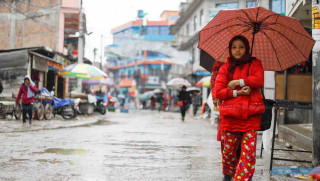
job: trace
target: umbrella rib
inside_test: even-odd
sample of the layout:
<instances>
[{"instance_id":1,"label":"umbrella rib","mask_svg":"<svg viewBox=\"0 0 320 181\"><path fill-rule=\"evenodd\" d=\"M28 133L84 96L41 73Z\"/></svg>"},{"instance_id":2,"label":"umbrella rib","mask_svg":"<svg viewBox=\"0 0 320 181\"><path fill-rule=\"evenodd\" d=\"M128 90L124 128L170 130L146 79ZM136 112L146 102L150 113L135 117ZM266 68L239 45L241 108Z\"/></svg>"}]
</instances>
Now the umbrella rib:
<instances>
[{"instance_id":1,"label":"umbrella rib","mask_svg":"<svg viewBox=\"0 0 320 181\"><path fill-rule=\"evenodd\" d=\"M301 33L296 31L293 29L283 24L279 23L273 23L275 24L270 24L267 26L274 25L280 25L289 30L293 31L293 32L305 37L306 38L311 39L309 40L314 40L312 38Z\"/></svg>"},{"instance_id":2,"label":"umbrella rib","mask_svg":"<svg viewBox=\"0 0 320 181\"><path fill-rule=\"evenodd\" d=\"M204 44L205 43L213 37L217 35L219 33L220 33L225 30L236 26L247 27L249 27L241 24L234 24L236 25L232 25L224 28L220 30L212 35L207 39L203 42L200 44Z\"/></svg>"},{"instance_id":3,"label":"umbrella rib","mask_svg":"<svg viewBox=\"0 0 320 181\"><path fill-rule=\"evenodd\" d=\"M242 12L247 16L248 20L252 23L254 22L249 16L243 9L240 9L241 11Z\"/></svg>"},{"instance_id":4,"label":"umbrella rib","mask_svg":"<svg viewBox=\"0 0 320 181\"><path fill-rule=\"evenodd\" d=\"M272 28L269 27L265 29L267 29L273 30L273 31L278 33L285 38L288 42L294 46L297 50L304 58L308 59L309 58L305 56L291 40L281 32Z\"/></svg>"},{"instance_id":5,"label":"umbrella rib","mask_svg":"<svg viewBox=\"0 0 320 181\"><path fill-rule=\"evenodd\" d=\"M236 17L231 19L230 19L220 24L210 27L202 29L201 31L209 30L210 29L215 28L229 22L230 21L237 19L243 22L246 22L238 17Z\"/></svg>"},{"instance_id":6,"label":"umbrella rib","mask_svg":"<svg viewBox=\"0 0 320 181\"><path fill-rule=\"evenodd\" d=\"M273 16L282 16L278 14L273 14L268 16L267 16L263 19L260 21L262 23L269 18Z\"/></svg>"},{"instance_id":7,"label":"umbrella rib","mask_svg":"<svg viewBox=\"0 0 320 181\"><path fill-rule=\"evenodd\" d=\"M281 70L282 70L282 67L279 60L277 52L273 44L273 43L270 38L270 37L266 34L267 33L262 30L260 31L266 36L270 43L273 49L277 59L277 61Z\"/></svg>"},{"instance_id":8,"label":"umbrella rib","mask_svg":"<svg viewBox=\"0 0 320 181\"><path fill-rule=\"evenodd\" d=\"M256 23L258 19L258 15L259 13L260 7L259 6L256 14Z\"/></svg>"}]
</instances>

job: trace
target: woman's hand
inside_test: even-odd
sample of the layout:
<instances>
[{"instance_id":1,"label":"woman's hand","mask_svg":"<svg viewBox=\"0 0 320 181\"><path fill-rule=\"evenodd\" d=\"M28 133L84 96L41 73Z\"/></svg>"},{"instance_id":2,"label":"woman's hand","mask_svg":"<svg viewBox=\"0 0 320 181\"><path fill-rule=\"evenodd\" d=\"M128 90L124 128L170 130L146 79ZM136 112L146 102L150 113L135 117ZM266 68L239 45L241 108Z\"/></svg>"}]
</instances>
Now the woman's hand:
<instances>
[{"instance_id":1,"label":"woman's hand","mask_svg":"<svg viewBox=\"0 0 320 181\"><path fill-rule=\"evenodd\" d=\"M230 81L227 85L227 88L231 90L233 90L238 86L240 86L240 81L238 80L234 80Z\"/></svg>"},{"instance_id":2,"label":"woman's hand","mask_svg":"<svg viewBox=\"0 0 320 181\"><path fill-rule=\"evenodd\" d=\"M249 86L246 86L244 87L236 93L239 95L246 96L250 95L251 89Z\"/></svg>"}]
</instances>

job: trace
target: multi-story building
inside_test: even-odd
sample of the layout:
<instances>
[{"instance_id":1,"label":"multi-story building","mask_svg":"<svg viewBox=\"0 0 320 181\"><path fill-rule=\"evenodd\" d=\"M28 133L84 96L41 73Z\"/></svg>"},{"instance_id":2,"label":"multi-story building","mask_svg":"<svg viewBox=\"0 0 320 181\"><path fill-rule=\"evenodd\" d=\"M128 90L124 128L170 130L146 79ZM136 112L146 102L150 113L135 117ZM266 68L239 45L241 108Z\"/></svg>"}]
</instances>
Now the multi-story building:
<instances>
[{"instance_id":1,"label":"multi-story building","mask_svg":"<svg viewBox=\"0 0 320 181\"><path fill-rule=\"evenodd\" d=\"M56 70L64 67L65 66L76 61L78 45L78 39L75 34L79 31L79 10L80 0L31 0L27 1L13 0L9 0L5 1L0 1L0 50L19 49L23 49L30 50L30 47L46 47L46 50L57 54L54 59L50 54L50 61L48 62L47 68L40 70L34 67L41 67L46 60L41 61L39 57L35 58L31 57L26 61L31 70L22 74L14 74L18 81L27 73L36 81L40 82L38 86L39 89L46 84L40 81L53 81L49 84L54 85L56 84L55 89L58 89L57 85L63 86L64 95L68 92L69 84L69 79L57 78ZM5 70L0 73L0 77L3 81L5 78ZM11 67L7 64L6 70L16 70L17 67ZM49 65L52 60L57 62ZM15 51L7 51L13 54ZM10 80L5 81L10 83ZM59 83L55 82L59 80Z\"/></svg>"},{"instance_id":2,"label":"multi-story building","mask_svg":"<svg viewBox=\"0 0 320 181\"><path fill-rule=\"evenodd\" d=\"M34 0L26 1L10 0L8 1L0 1L0 43L0 49L20 48L42 46L48 47L54 51L71 55L76 55L77 51L77 39L74 35L79 31L79 0Z\"/></svg>"},{"instance_id":3,"label":"multi-story building","mask_svg":"<svg viewBox=\"0 0 320 181\"><path fill-rule=\"evenodd\" d=\"M140 92L145 92L145 91L163 87L162 83L167 82L169 72L172 64L163 60L168 56L158 52L147 50L141 50L141 53L137 53L135 57L122 59L118 57L111 57L106 54L108 58L108 66L107 68L110 76L114 78L114 81L121 92L133 94L135 87L140 87ZM145 21L144 24L142 19L129 22L113 29L111 33L113 34L113 45L109 45L115 47L121 44L132 43L136 40L143 40L154 41L171 44L173 37L170 33L169 27L177 17L178 13L177 11L164 11L162 14L162 21Z\"/></svg>"},{"instance_id":4,"label":"multi-story building","mask_svg":"<svg viewBox=\"0 0 320 181\"><path fill-rule=\"evenodd\" d=\"M192 56L187 67L181 66L176 68L175 72L179 72L184 73L184 76L188 76L191 81L195 82L200 79L204 75L211 75L200 66L199 67L200 51L197 47L198 43L198 33L205 25L209 23L212 18L222 9L233 9L253 7L257 6L257 5L265 7L269 10L269 1L265 1L243 0L188 0L180 4L180 8L179 13L180 17L174 25L170 27L171 32L174 36L174 41L173 45L177 47L179 50L188 51L190 52Z\"/></svg>"}]
</instances>

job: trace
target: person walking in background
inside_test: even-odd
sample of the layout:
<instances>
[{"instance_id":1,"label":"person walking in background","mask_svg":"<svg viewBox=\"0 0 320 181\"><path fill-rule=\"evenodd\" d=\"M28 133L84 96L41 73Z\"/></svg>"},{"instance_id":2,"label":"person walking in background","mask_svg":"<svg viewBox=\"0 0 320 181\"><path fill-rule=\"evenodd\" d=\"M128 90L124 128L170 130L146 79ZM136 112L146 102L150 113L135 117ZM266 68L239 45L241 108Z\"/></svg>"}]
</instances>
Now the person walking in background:
<instances>
[{"instance_id":1,"label":"person walking in background","mask_svg":"<svg viewBox=\"0 0 320 181\"><path fill-rule=\"evenodd\" d=\"M239 35L232 38L229 43L229 56L227 63L223 65L220 69L217 77L215 83L216 98L223 100L219 107L220 115L221 140L223 143L222 159L224 179L225 181L229 181L233 177L235 181L242 180L252 180L255 170L256 156L257 130L260 130L261 115L265 110L262 96L260 90L264 83L264 72L261 61L251 56L249 42L245 37ZM236 156L236 152L239 146L241 147L241 154L238 160Z\"/></svg>"},{"instance_id":2,"label":"person walking in background","mask_svg":"<svg viewBox=\"0 0 320 181\"><path fill-rule=\"evenodd\" d=\"M166 111L168 103L168 96L166 92L164 92L163 97L163 111Z\"/></svg>"},{"instance_id":3,"label":"person walking in background","mask_svg":"<svg viewBox=\"0 0 320 181\"><path fill-rule=\"evenodd\" d=\"M181 91L180 91L178 96L179 100L178 104L180 107L180 109L182 117L182 121L184 121L185 116L186 112L188 109L190 105L191 101L189 94L186 90L186 86L183 86Z\"/></svg>"},{"instance_id":4,"label":"person walking in background","mask_svg":"<svg viewBox=\"0 0 320 181\"><path fill-rule=\"evenodd\" d=\"M155 104L156 100L154 96L151 96L150 100L151 110L155 110L155 106L156 102Z\"/></svg>"},{"instance_id":5,"label":"person walking in background","mask_svg":"<svg viewBox=\"0 0 320 181\"><path fill-rule=\"evenodd\" d=\"M199 96L197 91L193 91L192 94L192 99L193 111L193 115L196 116L196 114L200 105L201 105L201 97Z\"/></svg>"},{"instance_id":6,"label":"person walking in background","mask_svg":"<svg viewBox=\"0 0 320 181\"><path fill-rule=\"evenodd\" d=\"M33 112L34 94L37 91L36 86L29 76L27 75L26 75L20 87L16 100L16 104L18 104L21 97L22 101L23 120L23 125L27 124L26 123L26 115L28 112L29 116L29 125L33 124L32 123Z\"/></svg>"},{"instance_id":7,"label":"person walking in background","mask_svg":"<svg viewBox=\"0 0 320 181\"><path fill-rule=\"evenodd\" d=\"M158 112L160 112L162 108L163 104L163 94L161 93L159 94L157 94L157 104Z\"/></svg>"}]
</instances>

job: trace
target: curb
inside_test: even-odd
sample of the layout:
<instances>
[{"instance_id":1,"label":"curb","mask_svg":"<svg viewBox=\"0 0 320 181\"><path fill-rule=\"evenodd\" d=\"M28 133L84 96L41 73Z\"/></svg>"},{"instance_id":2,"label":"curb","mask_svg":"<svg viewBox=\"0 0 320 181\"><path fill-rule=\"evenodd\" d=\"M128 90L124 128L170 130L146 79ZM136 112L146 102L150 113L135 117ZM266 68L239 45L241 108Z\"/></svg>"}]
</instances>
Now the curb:
<instances>
[{"instance_id":1,"label":"curb","mask_svg":"<svg viewBox=\"0 0 320 181\"><path fill-rule=\"evenodd\" d=\"M309 137L289 127L285 125L278 125L278 129L279 129L278 133L280 138L289 142L303 149L308 150L312 150L312 145L313 143L312 138Z\"/></svg>"},{"instance_id":2,"label":"curb","mask_svg":"<svg viewBox=\"0 0 320 181\"><path fill-rule=\"evenodd\" d=\"M83 123L79 123L79 121L77 125L77 123L69 125L61 125L54 127L27 127L23 128L23 127L12 129L14 130L7 130L9 131L4 130L0 130L0 133L13 133L30 132L42 131L49 130L65 129L68 128L85 127L87 126L88 127L99 123L101 120L97 119L99 120L91 121L83 121Z\"/></svg>"}]
</instances>

